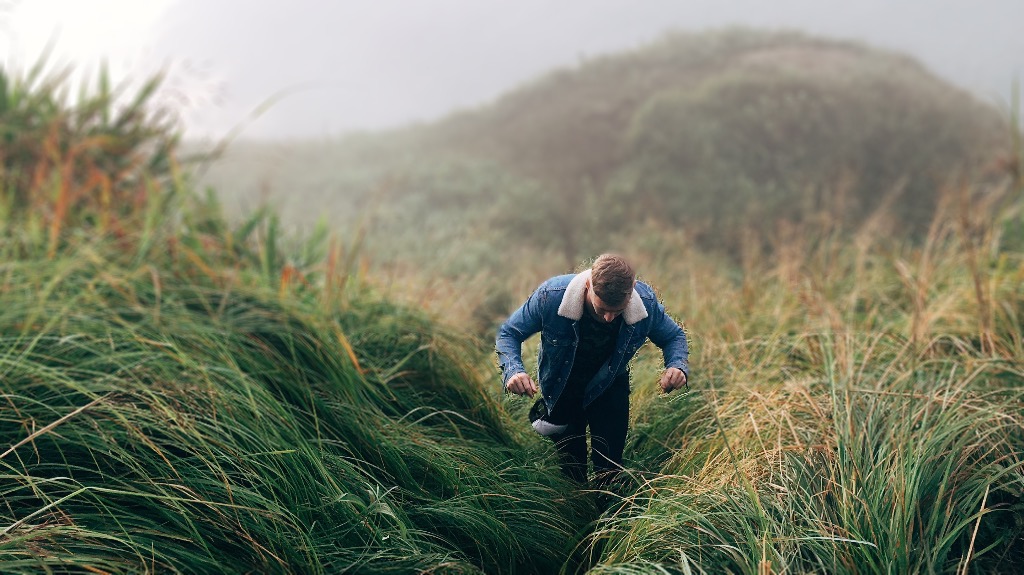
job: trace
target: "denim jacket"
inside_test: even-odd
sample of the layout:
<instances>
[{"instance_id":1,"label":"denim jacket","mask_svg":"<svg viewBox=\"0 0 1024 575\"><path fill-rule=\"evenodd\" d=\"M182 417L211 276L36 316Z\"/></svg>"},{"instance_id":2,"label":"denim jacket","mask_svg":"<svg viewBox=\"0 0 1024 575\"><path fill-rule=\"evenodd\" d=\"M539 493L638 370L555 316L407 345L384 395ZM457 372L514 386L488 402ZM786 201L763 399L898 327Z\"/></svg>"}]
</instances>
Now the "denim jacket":
<instances>
[{"instance_id":1,"label":"denim jacket","mask_svg":"<svg viewBox=\"0 0 1024 575\"><path fill-rule=\"evenodd\" d=\"M538 331L542 334L539 355L539 381L544 399L549 411L553 408L565 385L571 370L579 338L579 322L584 312L586 284L590 274L589 270L578 274L557 276L546 281L507 320L498 330L496 346L504 386L510 377L525 370L522 358L522 342ZM622 315L623 321L613 353L586 387L583 401L585 407L607 389L618 375L625 375L630 360L648 338L662 349L665 367L680 368L688 377L688 347L685 332L665 311L651 287L638 281L627 306Z\"/></svg>"}]
</instances>

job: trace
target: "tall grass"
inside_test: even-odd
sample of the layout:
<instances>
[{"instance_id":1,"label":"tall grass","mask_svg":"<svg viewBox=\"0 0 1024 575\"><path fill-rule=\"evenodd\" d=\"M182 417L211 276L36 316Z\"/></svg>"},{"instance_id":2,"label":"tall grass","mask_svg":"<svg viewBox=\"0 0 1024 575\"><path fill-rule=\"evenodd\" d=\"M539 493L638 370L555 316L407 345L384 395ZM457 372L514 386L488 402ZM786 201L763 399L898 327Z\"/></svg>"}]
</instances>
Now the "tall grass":
<instances>
[{"instance_id":1,"label":"tall grass","mask_svg":"<svg viewBox=\"0 0 1024 575\"><path fill-rule=\"evenodd\" d=\"M22 234L44 247L51 258L66 240L89 233L122 234L144 225L144 218L161 210L166 197L161 184L174 177L171 157L180 137L167 111L153 106L152 99L160 84L160 77L150 79L133 95L124 94L126 87L112 87L105 69L101 71L94 89L83 88L75 104L71 104L67 86L68 70L47 73L47 62L43 58L23 76L12 76L0 69L0 195L0 213L5 221L4 232ZM17 229L7 227L17 221Z\"/></svg>"},{"instance_id":2,"label":"tall grass","mask_svg":"<svg viewBox=\"0 0 1024 575\"><path fill-rule=\"evenodd\" d=\"M3 369L3 455L6 540L0 559L3 572L28 572L43 568L100 569L109 572L334 572L357 568L363 573L438 569L453 572L526 572L558 564L584 516L586 502L575 502L556 471L538 468L505 430L508 425L463 358L474 354L415 313L384 302L350 302L350 310L321 317L300 302L279 300L276 290L256 285L221 286L189 276L191 265L124 267L104 257L100 247L68 253L69 258L6 264L0 347Z\"/></svg>"},{"instance_id":3,"label":"tall grass","mask_svg":"<svg viewBox=\"0 0 1024 575\"><path fill-rule=\"evenodd\" d=\"M1019 189L954 188L921 243L901 244L883 205L858 231L828 220L781 227L773 238L751 236L738 266L697 253L687 232L653 226L636 236L640 267L693 338L691 392L657 395L658 354L646 352L634 366L633 419L625 471L600 519L588 493L575 490L557 471L550 445L531 434L523 419L526 400L499 404L487 325L528 281L506 277L451 284L442 279L397 288L365 272L359 231L346 244L322 226L301 241L286 237L274 213L264 210L231 224L213 194L199 197L173 157L174 134L144 112L150 85L123 109L101 78L98 96L71 107L56 91L60 81L3 79L0 130L25 145L4 149L0 266L0 572L457 573L925 573L1016 572L1022 564L1024 386L1024 253L1003 241L1021 206L1003 201ZM439 306L467 330L456 331L421 308ZM547 270L549 261L532 261L532 271Z\"/></svg>"},{"instance_id":4,"label":"tall grass","mask_svg":"<svg viewBox=\"0 0 1024 575\"><path fill-rule=\"evenodd\" d=\"M605 516L592 536L597 573L926 573L1015 572L1024 559L1022 511L1024 436L1024 364L1021 359L1022 254L1002 247L999 231L1014 212L996 208L999 190L965 205L959 191L953 191L924 245L899 245L866 230L850 243L828 229L798 234L804 241L744 269L742 280L728 280L690 257L689 280L662 277L660 284L690 287L665 294L670 308L685 310L695 349L693 390L689 395L656 397L652 385L638 385L634 429L630 442L634 457L631 485L621 489L618 510ZM655 370L642 363L635 372L653 378ZM672 269L650 261L647 270Z\"/></svg>"},{"instance_id":5,"label":"tall grass","mask_svg":"<svg viewBox=\"0 0 1024 575\"><path fill-rule=\"evenodd\" d=\"M286 250L269 213L232 226L220 217L215 199L195 197L171 160L165 178L139 165L141 201L115 207L103 204L103 191L78 178L61 180L69 192L52 196L34 180L21 178L25 166L42 166L41 173L78 165L70 151L58 145L18 159L8 156L0 272L0 451L0 571L7 573L65 572L296 573L454 573L549 572L558 569L591 509L550 466L537 465L538 452L512 434L499 406L478 379L475 345L414 310L382 299L360 281L341 245L322 234L297 250ZM51 127L31 136L26 125L60 126L86 111L62 108L49 83L41 83L27 108L2 120L23 138L47 138ZM122 151L102 147L95 168L123 158ZM39 233L28 214L39 208L54 234ZM75 131L67 136L80 148L93 139ZM57 206L73 197L81 202L59 217Z\"/></svg>"},{"instance_id":6,"label":"tall grass","mask_svg":"<svg viewBox=\"0 0 1024 575\"><path fill-rule=\"evenodd\" d=\"M836 342L825 336L807 344L826 355L813 371L785 381L776 389L750 383L708 400L716 414L694 422L660 475L623 500L622 511L606 519L593 537L608 540L598 573L628 572L640 563L703 572L953 573L975 562L985 572L1011 572L1021 559L1019 510L1024 477L1021 465L1021 381L1024 371L997 362L967 373L958 361L948 360L913 366L906 344L855 338L862 364L841 371Z\"/></svg>"}]
</instances>

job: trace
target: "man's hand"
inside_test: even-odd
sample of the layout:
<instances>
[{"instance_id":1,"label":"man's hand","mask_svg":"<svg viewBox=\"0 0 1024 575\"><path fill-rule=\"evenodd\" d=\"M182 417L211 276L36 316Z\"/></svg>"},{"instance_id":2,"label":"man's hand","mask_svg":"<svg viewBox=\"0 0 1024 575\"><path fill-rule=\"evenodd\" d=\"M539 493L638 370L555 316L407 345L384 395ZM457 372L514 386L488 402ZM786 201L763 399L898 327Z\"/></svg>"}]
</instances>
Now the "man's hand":
<instances>
[{"instance_id":1,"label":"man's hand","mask_svg":"<svg viewBox=\"0 0 1024 575\"><path fill-rule=\"evenodd\" d=\"M529 375L523 372L520 372L510 377L505 386L508 391L520 395L527 395L532 398L538 391L538 387Z\"/></svg>"},{"instance_id":2,"label":"man's hand","mask_svg":"<svg viewBox=\"0 0 1024 575\"><path fill-rule=\"evenodd\" d=\"M687 380L685 373L677 368L673 367L667 369L661 378L659 384L664 393L668 393L674 390L686 386Z\"/></svg>"}]
</instances>

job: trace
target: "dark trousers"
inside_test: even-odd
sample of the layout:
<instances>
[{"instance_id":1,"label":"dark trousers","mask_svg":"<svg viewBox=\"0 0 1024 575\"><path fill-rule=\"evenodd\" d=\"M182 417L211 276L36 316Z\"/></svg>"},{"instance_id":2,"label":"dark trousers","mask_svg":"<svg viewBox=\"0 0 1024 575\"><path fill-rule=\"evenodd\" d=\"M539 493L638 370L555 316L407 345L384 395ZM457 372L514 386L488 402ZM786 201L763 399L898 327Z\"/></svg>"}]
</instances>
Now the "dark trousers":
<instances>
[{"instance_id":1,"label":"dark trousers","mask_svg":"<svg viewBox=\"0 0 1024 575\"><path fill-rule=\"evenodd\" d=\"M611 480L621 468L629 415L629 375L618 377L605 392L584 408L581 393L563 393L552 412L550 421L569 424L568 430L553 437L563 473L582 484L587 481L587 428L589 427L591 441L590 456L593 465L597 486L602 486Z\"/></svg>"}]
</instances>

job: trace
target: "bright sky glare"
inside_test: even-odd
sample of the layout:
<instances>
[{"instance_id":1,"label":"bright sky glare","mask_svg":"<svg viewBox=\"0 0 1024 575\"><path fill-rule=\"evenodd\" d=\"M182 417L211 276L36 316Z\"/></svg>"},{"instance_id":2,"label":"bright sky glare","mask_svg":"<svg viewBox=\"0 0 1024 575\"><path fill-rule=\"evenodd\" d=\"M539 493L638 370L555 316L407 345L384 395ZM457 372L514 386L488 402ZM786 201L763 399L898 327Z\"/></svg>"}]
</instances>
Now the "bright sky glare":
<instances>
[{"instance_id":1,"label":"bright sky glare","mask_svg":"<svg viewBox=\"0 0 1024 575\"><path fill-rule=\"evenodd\" d=\"M37 62L49 43L54 43L50 61L56 65L74 64L77 73L86 75L105 59L115 80L123 78L140 65L154 38L153 29L161 15L175 0L0 0L0 64L12 69L25 69Z\"/></svg>"}]
</instances>

